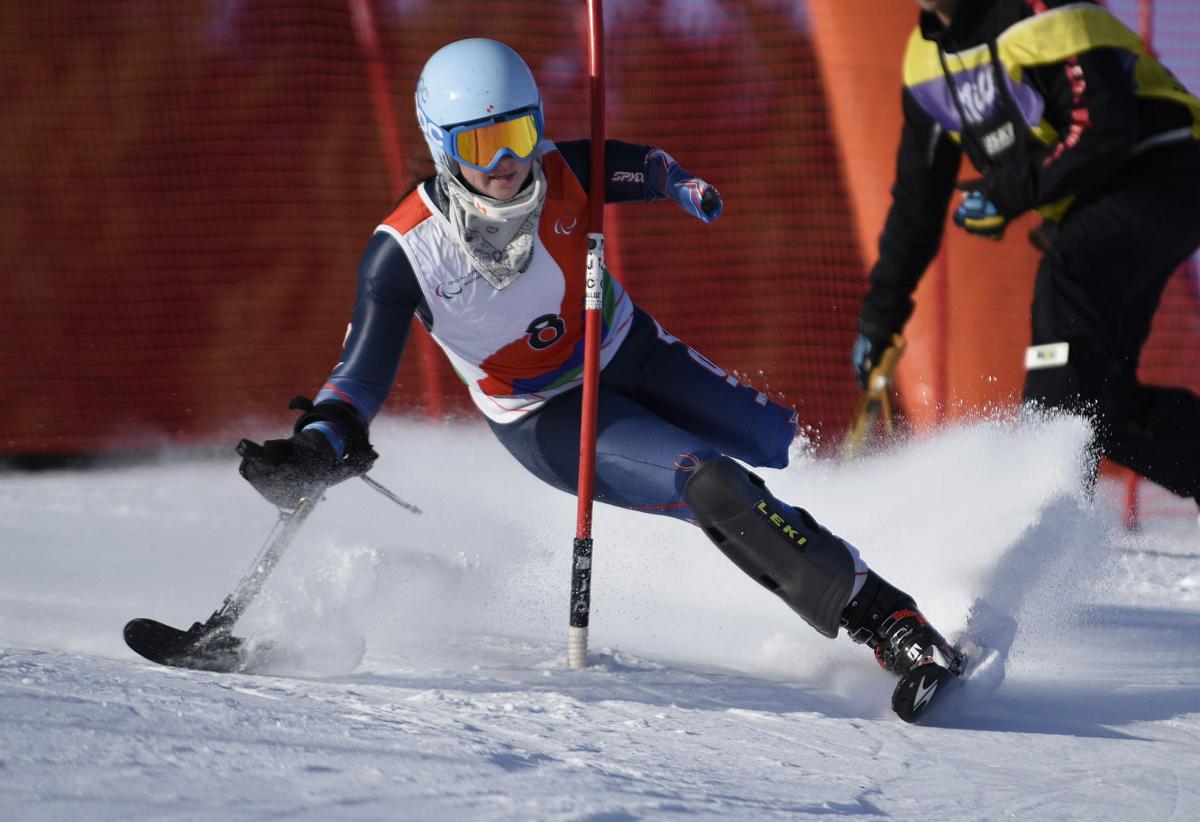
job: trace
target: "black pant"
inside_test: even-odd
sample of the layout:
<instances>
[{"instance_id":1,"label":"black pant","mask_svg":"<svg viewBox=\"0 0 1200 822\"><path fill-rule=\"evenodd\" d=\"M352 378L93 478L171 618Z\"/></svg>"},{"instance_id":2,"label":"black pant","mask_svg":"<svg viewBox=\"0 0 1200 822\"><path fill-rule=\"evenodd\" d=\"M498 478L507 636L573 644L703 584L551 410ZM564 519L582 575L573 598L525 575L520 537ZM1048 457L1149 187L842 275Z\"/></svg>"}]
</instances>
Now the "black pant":
<instances>
[{"instance_id":1,"label":"black pant","mask_svg":"<svg viewBox=\"0 0 1200 822\"><path fill-rule=\"evenodd\" d=\"M1140 352L1150 332L1152 319L1169 275L1200 246L1200 143L1189 143L1150 150L1136 157L1097 193L1081 198L1061 225L1038 270L1032 312L1032 344L1069 342L1069 359L1065 365L1028 371L1024 399L1091 415L1097 425L1097 445L1112 459L1180 495L1200 497L1200 397L1186 389L1143 385L1136 380ZM1180 357L1200 356L1191 350L1178 352Z\"/></svg>"}]
</instances>

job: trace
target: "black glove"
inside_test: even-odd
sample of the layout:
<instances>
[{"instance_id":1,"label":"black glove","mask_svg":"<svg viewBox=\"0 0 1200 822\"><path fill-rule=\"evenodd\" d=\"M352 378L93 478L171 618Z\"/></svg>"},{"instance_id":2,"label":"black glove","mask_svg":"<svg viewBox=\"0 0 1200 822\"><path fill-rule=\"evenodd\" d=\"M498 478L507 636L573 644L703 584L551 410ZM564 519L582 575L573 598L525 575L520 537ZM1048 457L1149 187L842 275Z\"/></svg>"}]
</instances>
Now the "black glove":
<instances>
[{"instance_id":1,"label":"black glove","mask_svg":"<svg viewBox=\"0 0 1200 822\"><path fill-rule=\"evenodd\" d=\"M901 334L915 307L911 295L911 289L916 284L906 285L907 278L885 257L880 256L869 276L871 285L864 297L858 323L858 336L851 351L851 359L857 380L861 388L866 389L871 370L878 365L885 351L892 345L893 335Z\"/></svg>"},{"instance_id":2,"label":"black glove","mask_svg":"<svg viewBox=\"0 0 1200 822\"><path fill-rule=\"evenodd\" d=\"M291 408L306 411L296 423L295 433L290 438L264 441L261 445L248 439L241 440L236 450L243 458L238 471L265 498L282 509L293 510L302 498L320 496L326 488L369 470L378 456L367 439L365 422L352 408L342 403L322 403L314 407L306 398L298 397L291 404ZM334 423L347 438L347 454L340 460L328 439L318 430L305 428L318 420Z\"/></svg>"},{"instance_id":3,"label":"black glove","mask_svg":"<svg viewBox=\"0 0 1200 822\"><path fill-rule=\"evenodd\" d=\"M307 430L286 439L267 440L261 445L248 439L241 440L236 451L243 457L238 471L264 498L283 509L294 509L302 498L319 497L327 487L341 480L341 463L328 439L318 430Z\"/></svg>"},{"instance_id":4,"label":"black glove","mask_svg":"<svg viewBox=\"0 0 1200 822\"><path fill-rule=\"evenodd\" d=\"M851 358L859 388L866 389L871 371L878 365L883 354L891 344L891 334L884 337L875 337L859 332L851 353Z\"/></svg>"}]
</instances>

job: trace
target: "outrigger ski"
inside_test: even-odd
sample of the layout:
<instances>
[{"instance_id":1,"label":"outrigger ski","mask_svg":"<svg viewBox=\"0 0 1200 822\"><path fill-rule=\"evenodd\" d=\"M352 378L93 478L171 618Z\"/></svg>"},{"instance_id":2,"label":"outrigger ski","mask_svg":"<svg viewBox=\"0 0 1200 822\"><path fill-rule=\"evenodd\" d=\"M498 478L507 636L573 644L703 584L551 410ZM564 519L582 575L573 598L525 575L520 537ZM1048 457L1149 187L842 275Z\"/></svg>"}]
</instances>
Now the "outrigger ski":
<instances>
[{"instance_id":1,"label":"outrigger ski","mask_svg":"<svg viewBox=\"0 0 1200 822\"><path fill-rule=\"evenodd\" d=\"M196 623L186 631L147 618L135 618L124 626L124 639L131 649L148 660L168 666L218 672L245 671L247 659L244 640L231 633L232 622L222 618L218 611L205 623Z\"/></svg>"},{"instance_id":2,"label":"outrigger ski","mask_svg":"<svg viewBox=\"0 0 1200 822\"><path fill-rule=\"evenodd\" d=\"M224 602L204 623L197 622L185 631L148 618L136 618L126 624L123 632L126 643L134 652L151 661L168 666L219 672L247 671L249 652L248 642L232 633L233 626L249 604L257 597L266 579L315 506L320 495L301 499L294 510L281 510L278 520L250 570ZM263 647L254 654L261 659Z\"/></svg>"},{"instance_id":3,"label":"outrigger ski","mask_svg":"<svg viewBox=\"0 0 1200 822\"><path fill-rule=\"evenodd\" d=\"M134 652L151 661L168 666L218 672L243 672L268 664L279 656L279 650L269 642L248 642L232 632L234 625L260 592L264 583L324 493L323 487L300 499L293 509L279 509L279 518L248 572L220 607L203 623L195 623L185 631L152 619L138 618L129 621L122 630L126 643ZM421 514L421 509L405 501L364 473L359 478L393 502L414 514ZM304 408L305 398L294 399L291 408ZM241 454L247 441L243 440L237 449Z\"/></svg>"}]
</instances>

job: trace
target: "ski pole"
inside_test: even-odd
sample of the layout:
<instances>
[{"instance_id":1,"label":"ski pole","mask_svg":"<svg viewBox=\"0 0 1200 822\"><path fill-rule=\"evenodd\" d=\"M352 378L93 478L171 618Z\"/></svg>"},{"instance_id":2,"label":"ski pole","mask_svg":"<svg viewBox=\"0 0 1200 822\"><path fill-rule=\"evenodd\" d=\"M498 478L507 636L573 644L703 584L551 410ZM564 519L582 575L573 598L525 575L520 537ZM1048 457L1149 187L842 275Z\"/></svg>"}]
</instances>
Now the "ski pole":
<instances>
[{"instance_id":1,"label":"ski pole","mask_svg":"<svg viewBox=\"0 0 1200 822\"><path fill-rule=\"evenodd\" d=\"M852 460L861 454L874 430L877 421L882 420L886 435L890 437L895 433L892 399L893 375L907 342L901 335L894 334L889 346L880 357L880 362L869 373L866 386L858 402L840 450L841 460Z\"/></svg>"},{"instance_id":2,"label":"ski pole","mask_svg":"<svg viewBox=\"0 0 1200 822\"><path fill-rule=\"evenodd\" d=\"M320 499L321 493L310 497L302 498L293 510L280 509L279 518L249 570L210 621L231 625L241 616L245 609L258 595L267 579Z\"/></svg>"},{"instance_id":3,"label":"ski pole","mask_svg":"<svg viewBox=\"0 0 1200 822\"><path fill-rule=\"evenodd\" d=\"M365 473L359 476L367 485L401 507L415 514L421 514L422 510L418 507L412 504L407 502Z\"/></svg>"},{"instance_id":4,"label":"ski pole","mask_svg":"<svg viewBox=\"0 0 1200 822\"><path fill-rule=\"evenodd\" d=\"M318 488L309 496L301 498L293 508L280 508L277 521L248 571L218 609L203 623L198 622L186 631L150 619L138 618L129 621L124 628L125 641L133 651L152 661L173 666L226 672L245 669L246 661L242 639L233 635L230 629L259 595L266 581L323 495L325 488ZM406 502L366 475L362 475L371 487L406 509L419 514L421 509Z\"/></svg>"},{"instance_id":5,"label":"ski pole","mask_svg":"<svg viewBox=\"0 0 1200 822\"><path fill-rule=\"evenodd\" d=\"M585 344L584 348L576 536L573 542L571 596L568 644L568 667L584 668L587 662L593 544L591 534L594 487L599 356L604 277L605 110L603 62L603 21L602 0L588 0L589 21L590 91L590 154L588 250L585 271Z\"/></svg>"},{"instance_id":6,"label":"ski pole","mask_svg":"<svg viewBox=\"0 0 1200 822\"><path fill-rule=\"evenodd\" d=\"M231 634L232 627L260 592L266 580L315 506L320 494L302 498L293 510L280 509L279 518L249 571L205 623L197 623L185 631L150 619L134 618L126 624L123 633L126 642L133 651L154 662L179 667L228 672L245 669L246 661L242 639Z\"/></svg>"},{"instance_id":7,"label":"ski pole","mask_svg":"<svg viewBox=\"0 0 1200 822\"><path fill-rule=\"evenodd\" d=\"M228 596L218 612L218 618L222 621L234 622L258 595L265 582L300 529L324 494L323 490L308 497L302 498L293 510L280 509L279 518L251 567L233 592ZM369 486L406 510L416 514L422 513L420 508L404 500L366 474L359 475Z\"/></svg>"}]
</instances>

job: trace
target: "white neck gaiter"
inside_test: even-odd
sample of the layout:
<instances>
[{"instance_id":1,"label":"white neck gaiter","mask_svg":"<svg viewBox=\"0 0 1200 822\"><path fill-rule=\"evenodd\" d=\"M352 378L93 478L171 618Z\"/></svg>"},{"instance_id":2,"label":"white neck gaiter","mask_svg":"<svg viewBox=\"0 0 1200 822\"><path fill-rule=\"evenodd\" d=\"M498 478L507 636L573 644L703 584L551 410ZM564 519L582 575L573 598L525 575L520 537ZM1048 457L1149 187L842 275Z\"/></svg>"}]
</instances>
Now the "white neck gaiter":
<instances>
[{"instance_id":1,"label":"white neck gaiter","mask_svg":"<svg viewBox=\"0 0 1200 822\"><path fill-rule=\"evenodd\" d=\"M535 160L531 167L532 182L512 199L499 201L474 192L455 176L439 173L438 181L447 195L450 219L474 269L497 290L504 289L529 267L532 258L534 235L546 197L546 184L540 160Z\"/></svg>"}]
</instances>

